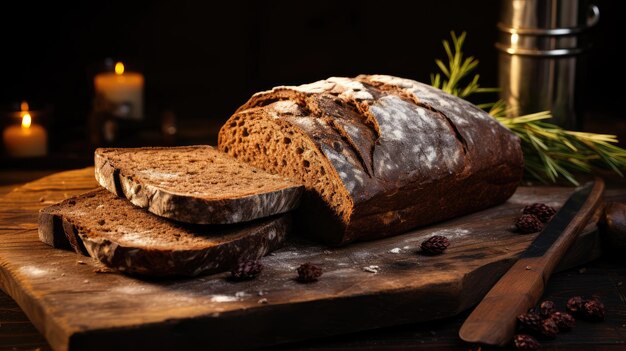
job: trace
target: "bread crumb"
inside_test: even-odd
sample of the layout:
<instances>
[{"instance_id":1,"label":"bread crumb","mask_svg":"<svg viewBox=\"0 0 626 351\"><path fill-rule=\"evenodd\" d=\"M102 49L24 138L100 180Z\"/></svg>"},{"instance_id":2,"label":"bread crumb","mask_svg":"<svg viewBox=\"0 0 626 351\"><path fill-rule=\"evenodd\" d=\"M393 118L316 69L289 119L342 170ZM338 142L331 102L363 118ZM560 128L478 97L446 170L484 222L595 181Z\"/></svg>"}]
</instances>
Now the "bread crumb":
<instances>
[{"instance_id":1,"label":"bread crumb","mask_svg":"<svg viewBox=\"0 0 626 351\"><path fill-rule=\"evenodd\" d=\"M267 298L262 298L258 300L258 303L261 304L267 304L268 302Z\"/></svg>"},{"instance_id":2,"label":"bread crumb","mask_svg":"<svg viewBox=\"0 0 626 351\"><path fill-rule=\"evenodd\" d=\"M82 282L86 284L89 283L89 280L86 279Z\"/></svg>"},{"instance_id":3,"label":"bread crumb","mask_svg":"<svg viewBox=\"0 0 626 351\"><path fill-rule=\"evenodd\" d=\"M366 272L377 274L379 272L380 268L378 265L369 265L371 266L363 267L363 270Z\"/></svg>"},{"instance_id":4,"label":"bread crumb","mask_svg":"<svg viewBox=\"0 0 626 351\"><path fill-rule=\"evenodd\" d=\"M396 254L400 253L401 249L399 248L394 248L388 251L391 253Z\"/></svg>"},{"instance_id":5,"label":"bread crumb","mask_svg":"<svg viewBox=\"0 0 626 351\"><path fill-rule=\"evenodd\" d=\"M77 264L83 265L87 264L82 260L79 260L78 259Z\"/></svg>"},{"instance_id":6,"label":"bread crumb","mask_svg":"<svg viewBox=\"0 0 626 351\"><path fill-rule=\"evenodd\" d=\"M213 295L210 300L211 300L211 302L221 303L224 302L232 302L240 300L236 297L227 295Z\"/></svg>"}]
</instances>

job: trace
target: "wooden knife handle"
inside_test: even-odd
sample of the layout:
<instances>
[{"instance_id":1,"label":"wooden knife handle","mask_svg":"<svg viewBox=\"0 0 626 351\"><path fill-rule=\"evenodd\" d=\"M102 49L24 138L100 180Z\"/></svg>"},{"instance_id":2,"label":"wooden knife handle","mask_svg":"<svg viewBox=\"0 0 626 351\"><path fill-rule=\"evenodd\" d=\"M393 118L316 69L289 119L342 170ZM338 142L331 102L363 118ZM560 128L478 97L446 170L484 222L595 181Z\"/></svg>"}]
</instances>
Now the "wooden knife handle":
<instances>
[{"instance_id":1,"label":"wooden knife handle","mask_svg":"<svg viewBox=\"0 0 626 351\"><path fill-rule=\"evenodd\" d=\"M516 317L525 312L539 300L545 287L543 272L536 259L522 259L517 262L496 284L483 299L463 324L459 333L460 338L466 342L493 345L504 346L510 342L516 326Z\"/></svg>"},{"instance_id":2,"label":"wooden knife handle","mask_svg":"<svg viewBox=\"0 0 626 351\"><path fill-rule=\"evenodd\" d=\"M585 227L599 204L604 190L604 182L597 178L589 196L577 214L550 248L541 256L520 258L502 277L488 293L463 324L459 332L460 338L466 342L502 346L507 345L512 339L515 329L517 316L525 312L537 303L543 292L550 275L564 254L574 241L579 232Z\"/></svg>"}]
</instances>

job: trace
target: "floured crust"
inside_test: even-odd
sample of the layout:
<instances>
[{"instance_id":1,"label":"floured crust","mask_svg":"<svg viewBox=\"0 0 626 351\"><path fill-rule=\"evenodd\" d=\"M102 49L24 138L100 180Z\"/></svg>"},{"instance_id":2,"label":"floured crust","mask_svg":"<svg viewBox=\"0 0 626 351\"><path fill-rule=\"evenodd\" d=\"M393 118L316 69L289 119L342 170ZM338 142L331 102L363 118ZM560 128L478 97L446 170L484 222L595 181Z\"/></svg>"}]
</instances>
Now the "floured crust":
<instances>
[{"instance_id":1,"label":"floured crust","mask_svg":"<svg viewBox=\"0 0 626 351\"><path fill-rule=\"evenodd\" d=\"M241 182L240 190L221 194L213 194L213 190L218 191L221 184L211 184L211 172L220 173L211 169L213 162L207 155L217 158L224 164L234 163L234 167L238 165L237 161L229 158L208 146L192 146L194 147L119 149L97 149L94 158L96 179L102 186L118 196L127 198L130 202L157 215L186 223L207 224L220 224L239 223L286 212L294 209L298 206L303 189L301 185L278 176L271 175L259 170L251 170L257 174L256 179L243 179L236 174L232 176L232 180ZM169 173L161 170L164 166L154 156L165 158L169 153L174 157L181 153L197 155L197 163L193 165L198 168L200 174L192 172ZM131 155L136 159L143 160L146 164L143 169L133 168L131 162L125 162L126 155ZM176 189L193 181L202 184L199 189ZM178 168L185 170L188 166L182 159ZM248 169L241 169L241 172L252 172Z\"/></svg>"},{"instance_id":2,"label":"floured crust","mask_svg":"<svg viewBox=\"0 0 626 351\"><path fill-rule=\"evenodd\" d=\"M71 248L79 253L93 257L109 267L119 271L134 274L153 276L192 276L219 272L230 269L241 260L257 259L281 246L287 234L290 223L289 218L285 215L239 225L216 226L185 225L160 218L130 204L105 190L96 190L42 209L39 215L39 234L41 241L58 248Z\"/></svg>"},{"instance_id":3,"label":"floured crust","mask_svg":"<svg viewBox=\"0 0 626 351\"><path fill-rule=\"evenodd\" d=\"M341 244L355 240L376 238L396 234L411 228L486 208L502 202L512 195L523 174L523 159L519 139L494 119L470 103L431 87L411 80L380 75L351 78L333 78L296 87L279 87L267 92L257 93L233 115L220 131L219 148L243 161L271 172L280 174L305 183L309 201L303 203L299 217L306 227L315 228L320 208L313 204L323 204L331 215L323 220L332 223L337 232L311 234L330 243ZM324 175L334 187L310 181L285 167L275 166L267 161L268 157L290 157L289 148L298 143L314 144L315 148L305 161L331 165L332 169ZM241 125L248 129L260 130L265 143L278 144L280 134L288 130L295 133L292 144L278 147L280 154L265 154L253 151L260 138L257 134L241 138ZM328 192L340 193L339 197L329 197ZM301 173L312 172L301 168ZM290 164L298 163L290 159Z\"/></svg>"}]
</instances>

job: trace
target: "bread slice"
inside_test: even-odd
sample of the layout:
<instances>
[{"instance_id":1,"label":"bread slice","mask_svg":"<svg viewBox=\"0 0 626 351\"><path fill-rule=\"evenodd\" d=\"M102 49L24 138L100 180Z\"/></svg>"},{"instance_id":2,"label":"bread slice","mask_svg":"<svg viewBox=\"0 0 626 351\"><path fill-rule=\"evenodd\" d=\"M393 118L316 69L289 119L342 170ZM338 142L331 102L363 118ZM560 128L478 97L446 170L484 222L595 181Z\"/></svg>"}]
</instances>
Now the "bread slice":
<instances>
[{"instance_id":1,"label":"bread slice","mask_svg":"<svg viewBox=\"0 0 626 351\"><path fill-rule=\"evenodd\" d=\"M153 276L192 276L219 272L230 269L240 260L256 259L279 247L285 239L289 225L288 215L277 216L244 224L232 225L197 225L177 223L154 215L103 189L99 189L64 201L41 210L39 214L39 236L41 241L56 247L72 247L77 252L93 257L109 267L126 273Z\"/></svg>"},{"instance_id":2,"label":"bread slice","mask_svg":"<svg viewBox=\"0 0 626 351\"><path fill-rule=\"evenodd\" d=\"M239 161L209 146L189 146L184 147L123 148L100 148L95 151L95 175L98 182L105 188L121 197L126 197L134 204L160 216L188 223L205 224L220 224L239 223L290 211L298 206L303 189L302 185L285 177L268 173Z\"/></svg>"}]
</instances>

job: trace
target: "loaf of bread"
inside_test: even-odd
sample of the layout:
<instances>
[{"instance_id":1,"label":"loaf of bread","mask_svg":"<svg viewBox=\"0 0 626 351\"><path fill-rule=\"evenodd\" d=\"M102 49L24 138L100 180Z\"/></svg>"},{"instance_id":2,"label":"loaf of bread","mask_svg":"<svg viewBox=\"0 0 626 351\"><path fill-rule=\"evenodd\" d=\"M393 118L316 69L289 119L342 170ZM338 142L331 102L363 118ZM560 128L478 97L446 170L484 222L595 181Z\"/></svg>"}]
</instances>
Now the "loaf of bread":
<instances>
[{"instance_id":1,"label":"loaf of bread","mask_svg":"<svg viewBox=\"0 0 626 351\"><path fill-rule=\"evenodd\" d=\"M125 148L100 148L95 151L95 175L100 185L121 197L125 197L132 203L160 216L183 222L201 224L218 224L239 223L290 211L298 206L303 189L302 185L278 175L273 175L237 160L209 146L187 146L181 147Z\"/></svg>"},{"instance_id":2,"label":"loaf of bread","mask_svg":"<svg viewBox=\"0 0 626 351\"><path fill-rule=\"evenodd\" d=\"M523 174L523 158L519 139L485 112L466 101L415 81L382 75L364 75L354 78L333 78L295 87L278 87L266 92L257 93L231 116L219 132L219 149L233 157L274 174L278 174L305 184L306 191L296 217L301 227L315 237L332 244L342 244L356 240L374 239L400 233L414 227L439 221L486 208L505 201L513 194Z\"/></svg>"},{"instance_id":3,"label":"loaf of bread","mask_svg":"<svg viewBox=\"0 0 626 351\"><path fill-rule=\"evenodd\" d=\"M237 225L200 225L182 224L154 215L103 189L99 189L64 201L41 210L39 216L39 236L41 241L58 248L73 248L76 252L93 257L112 269L131 274L151 276L192 276L219 272L230 269L240 261L256 259L281 246L286 236L290 222L288 215L281 215Z\"/></svg>"}]
</instances>

